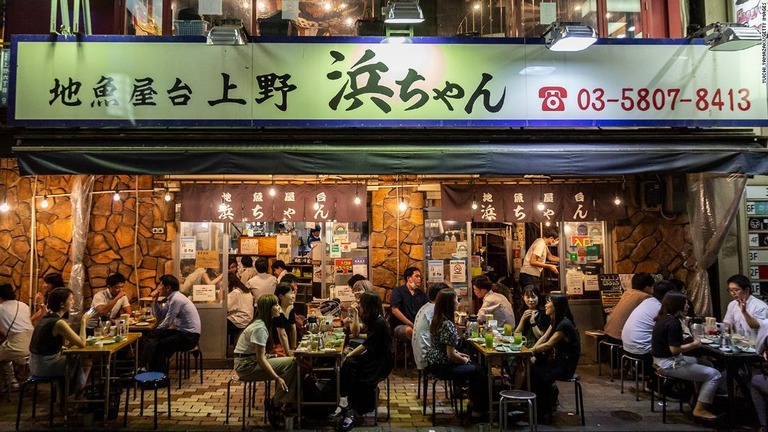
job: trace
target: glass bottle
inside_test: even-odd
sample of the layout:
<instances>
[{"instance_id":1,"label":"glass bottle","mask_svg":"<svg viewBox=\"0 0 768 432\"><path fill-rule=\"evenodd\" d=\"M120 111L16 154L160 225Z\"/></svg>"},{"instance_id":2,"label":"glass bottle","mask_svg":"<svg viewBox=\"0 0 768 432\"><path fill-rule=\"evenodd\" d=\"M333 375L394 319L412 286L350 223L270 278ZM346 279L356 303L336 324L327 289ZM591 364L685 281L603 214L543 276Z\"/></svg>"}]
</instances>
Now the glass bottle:
<instances>
[{"instance_id":1,"label":"glass bottle","mask_svg":"<svg viewBox=\"0 0 768 432\"><path fill-rule=\"evenodd\" d=\"M478 338L479 336L479 327L477 321L477 316L475 315L470 315L468 319L467 327L467 331L471 339L472 338Z\"/></svg>"}]
</instances>

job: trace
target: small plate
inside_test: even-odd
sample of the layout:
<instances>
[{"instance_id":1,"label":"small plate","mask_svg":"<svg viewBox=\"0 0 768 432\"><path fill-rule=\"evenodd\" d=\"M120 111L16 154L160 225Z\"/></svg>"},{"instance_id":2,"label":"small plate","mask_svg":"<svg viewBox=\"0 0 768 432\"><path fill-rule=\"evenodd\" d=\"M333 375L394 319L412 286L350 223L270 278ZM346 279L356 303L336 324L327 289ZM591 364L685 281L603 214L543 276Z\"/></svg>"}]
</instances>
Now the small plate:
<instances>
[{"instance_id":1,"label":"small plate","mask_svg":"<svg viewBox=\"0 0 768 432\"><path fill-rule=\"evenodd\" d=\"M730 352L732 351L731 348L727 347L720 347L719 350L725 352Z\"/></svg>"},{"instance_id":2,"label":"small plate","mask_svg":"<svg viewBox=\"0 0 768 432\"><path fill-rule=\"evenodd\" d=\"M296 347L295 352L307 352L307 348L297 348Z\"/></svg>"},{"instance_id":3,"label":"small plate","mask_svg":"<svg viewBox=\"0 0 768 432\"><path fill-rule=\"evenodd\" d=\"M706 338L702 338L700 339L701 343L705 344L709 344L713 343L713 340Z\"/></svg>"},{"instance_id":4,"label":"small plate","mask_svg":"<svg viewBox=\"0 0 768 432\"><path fill-rule=\"evenodd\" d=\"M755 353L756 351L756 349L751 347L747 348L743 348L742 351L742 352L747 353Z\"/></svg>"},{"instance_id":5,"label":"small plate","mask_svg":"<svg viewBox=\"0 0 768 432\"><path fill-rule=\"evenodd\" d=\"M499 345L495 347L496 351L503 352L510 352L510 349L505 345Z\"/></svg>"},{"instance_id":6,"label":"small plate","mask_svg":"<svg viewBox=\"0 0 768 432\"><path fill-rule=\"evenodd\" d=\"M483 343L485 342L485 339L483 338L469 338L468 340L472 342Z\"/></svg>"},{"instance_id":7,"label":"small plate","mask_svg":"<svg viewBox=\"0 0 768 432\"><path fill-rule=\"evenodd\" d=\"M139 327L148 326L151 324L147 322L138 322L132 325Z\"/></svg>"},{"instance_id":8,"label":"small plate","mask_svg":"<svg viewBox=\"0 0 768 432\"><path fill-rule=\"evenodd\" d=\"M338 351L334 348L323 348L322 352L333 352Z\"/></svg>"},{"instance_id":9,"label":"small plate","mask_svg":"<svg viewBox=\"0 0 768 432\"><path fill-rule=\"evenodd\" d=\"M116 343L114 339L105 339L100 341L102 345L107 345Z\"/></svg>"}]
</instances>

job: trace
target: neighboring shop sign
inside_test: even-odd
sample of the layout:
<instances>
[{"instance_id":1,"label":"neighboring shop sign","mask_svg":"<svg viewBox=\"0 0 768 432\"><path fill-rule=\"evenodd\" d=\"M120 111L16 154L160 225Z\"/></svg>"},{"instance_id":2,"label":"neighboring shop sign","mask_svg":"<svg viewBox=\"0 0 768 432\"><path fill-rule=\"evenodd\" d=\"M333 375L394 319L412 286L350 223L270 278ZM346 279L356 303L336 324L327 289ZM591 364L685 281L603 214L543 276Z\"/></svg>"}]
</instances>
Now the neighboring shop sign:
<instances>
[{"instance_id":1,"label":"neighboring shop sign","mask_svg":"<svg viewBox=\"0 0 768 432\"><path fill-rule=\"evenodd\" d=\"M215 222L262 222L285 221L290 222L313 221L333 221L348 222L363 221L367 219L365 194L358 195L361 201L359 205L353 203L356 191L359 187L354 185L235 185L221 184L223 185L181 185L181 220L188 222L210 221ZM276 192L273 197L268 193L272 187Z\"/></svg>"},{"instance_id":2,"label":"neighboring shop sign","mask_svg":"<svg viewBox=\"0 0 768 432\"><path fill-rule=\"evenodd\" d=\"M404 125L441 127L716 126L768 126L768 110L761 52L757 47L735 52L712 52L700 41L607 40L579 53L550 52L539 40L514 43L504 39L490 41L445 39L445 43L380 44L345 38L326 38L327 42L264 42L258 39L245 46L208 46L201 42L141 41L125 37L75 38L50 41L50 36L13 36L10 122L11 126L236 126L395 127ZM739 65L737 73L722 65Z\"/></svg>"},{"instance_id":3,"label":"neighboring shop sign","mask_svg":"<svg viewBox=\"0 0 768 432\"><path fill-rule=\"evenodd\" d=\"M746 186L746 212L749 217L747 221L748 235L748 260L750 267L749 277L752 283L752 294L768 296L768 186Z\"/></svg>"},{"instance_id":4,"label":"neighboring shop sign","mask_svg":"<svg viewBox=\"0 0 768 432\"><path fill-rule=\"evenodd\" d=\"M621 198L621 185L615 184L551 185L445 185L441 185L441 216L443 220L491 222L547 222L570 221L616 220L626 218L626 209L623 204L617 206L614 202L617 197ZM583 241L590 242L590 238L586 232Z\"/></svg>"}]
</instances>

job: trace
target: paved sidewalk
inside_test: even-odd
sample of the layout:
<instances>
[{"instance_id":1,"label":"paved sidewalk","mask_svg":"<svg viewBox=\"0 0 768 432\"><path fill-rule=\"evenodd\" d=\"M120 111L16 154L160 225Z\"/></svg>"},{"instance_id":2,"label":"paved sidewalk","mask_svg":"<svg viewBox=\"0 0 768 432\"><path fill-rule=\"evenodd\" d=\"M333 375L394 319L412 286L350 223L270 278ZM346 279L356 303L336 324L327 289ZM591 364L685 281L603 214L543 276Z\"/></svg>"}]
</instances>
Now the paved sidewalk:
<instances>
[{"instance_id":1,"label":"paved sidewalk","mask_svg":"<svg viewBox=\"0 0 768 432\"><path fill-rule=\"evenodd\" d=\"M677 404L672 404L668 416L668 424L662 424L660 409L651 414L649 395L644 393L640 402L635 402L634 382L625 383L625 394L621 395L618 377L612 384L606 376L598 377L596 365L583 365L579 368L584 390L584 403L587 414L584 428L573 411L575 404L572 383L560 383L560 408L553 418L553 425L540 425L541 431L558 430L697 431L710 430L694 424L687 403L682 414L677 412ZM159 430L182 431L239 431L242 391L239 386L233 386L230 425L225 425L226 390L227 380L233 376L232 370L215 369L205 371L204 385L194 378L184 381L181 391L177 389L175 379L172 391L172 418L168 419L165 410L167 406L165 391L159 391ZM358 430L383 431L415 430L424 431L483 431L498 430L498 426L485 424L460 426L438 384L437 427L432 427L429 407L426 416L422 416L420 400L416 398L416 370L410 370L407 377L398 369L391 377L391 420L385 423L386 403L383 399L379 408L379 425L374 428L372 415L366 416ZM104 425L85 425L82 412L72 412L69 425L64 425L62 416L57 407L54 430L147 430L152 428L153 395L151 391L146 391L144 417L139 417L139 399L131 400L129 406L128 429L122 429L123 405L125 398L123 394L119 419ZM31 395L25 397L21 431L47 430L48 385L39 388L37 420L31 420ZM12 393L10 402L5 402L5 395L0 395L0 424L0 431L13 430L19 393ZM263 386L259 386L257 404L252 416L246 419L248 430L271 430L263 421ZM334 425L324 421L310 422L301 425L307 430L335 430ZM381 397L386 398L385 387L382 383Z\"/></svg>"}]
</instances>

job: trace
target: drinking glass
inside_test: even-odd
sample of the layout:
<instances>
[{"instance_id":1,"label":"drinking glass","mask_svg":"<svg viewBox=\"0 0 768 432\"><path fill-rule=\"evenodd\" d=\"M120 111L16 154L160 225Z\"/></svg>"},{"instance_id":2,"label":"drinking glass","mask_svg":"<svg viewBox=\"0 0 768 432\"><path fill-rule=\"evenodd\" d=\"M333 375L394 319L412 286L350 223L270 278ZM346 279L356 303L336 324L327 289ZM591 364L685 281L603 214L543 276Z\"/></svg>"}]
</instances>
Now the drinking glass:
<instances>
[{"instance_id":1,"label":"drinking glass","mask_svg":"<svg viewBox=\"0 0 768 432\"><path fill-rule=\"evenodd\" d=\"M110 322L107 320L102 322L101 327L101 336L104 337L109 337L110 335L111 326Z\"/></svg>"},{"instance_id":2,"label":"drinking glass","mask_svg":"<svg viewBox=\"0 0 768 432\"><path fill-rule=\"evenodd\" d=\"M505 324L504 327L504 335L507 336L511 336L512 334L512 325L510 324Z\"/></svg>"},{"instance_id":3,"label":"drinking glass","mask_svg":"<svg viewBox=\"0 0 768 432\"><path fill-rule=\"evenodd\" d=\"M491 332L487 332L485 336L485 342L486 348L490 349L493 348L493 343L494 337L492 333Z\"/></svg>"},{"instance_id":4,"label":"drinking glass","mask_svg":"<svg viewBox=\"0 0 768 432\"><path fill-rule=\"evenodd\" d=\"M517 346L518 345L522 344L522 337L523 337L521 332L515 332L514 335L514 342Z\"/></svg>"}]
</instances>

